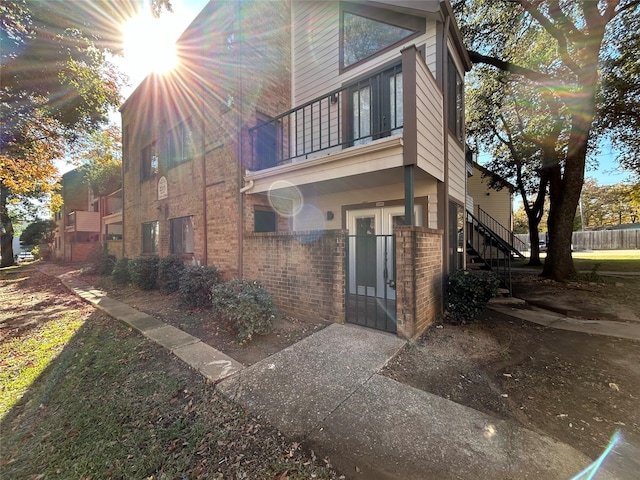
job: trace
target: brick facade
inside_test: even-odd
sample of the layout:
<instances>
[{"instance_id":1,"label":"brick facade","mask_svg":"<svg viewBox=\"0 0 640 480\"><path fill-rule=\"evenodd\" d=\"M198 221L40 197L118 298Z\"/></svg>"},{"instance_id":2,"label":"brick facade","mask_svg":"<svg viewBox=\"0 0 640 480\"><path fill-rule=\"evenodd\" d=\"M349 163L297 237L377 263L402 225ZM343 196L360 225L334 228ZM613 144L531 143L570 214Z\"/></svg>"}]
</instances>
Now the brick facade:
<instances>
[{"instance_id":1,"label":"brick facade","mask_svg":"<svg viewBox=\"0 0 640 480\"><path fill-rule=\"evenodd\" d=\"M396 275L397 329L399 336L409 339L417 337L429 326L442 311L442 231L422 227L408 226L400 226L395 228L396 240Z\"/></svg>"},{"instance_id":2,"label":"brick facade","mask_svg":"<svg viewBox=\"0 0 640 480\"><path fill-rule=\"evenodd\" d=\"M280 311L299 318L310 318L343 323L345 318L345 265L344 261L345 249L345 232L337 230L328 231L277 233L259 233L247 235L244 244L244 277L260 280L273 296Z\"/></svg>"}]
</instances>

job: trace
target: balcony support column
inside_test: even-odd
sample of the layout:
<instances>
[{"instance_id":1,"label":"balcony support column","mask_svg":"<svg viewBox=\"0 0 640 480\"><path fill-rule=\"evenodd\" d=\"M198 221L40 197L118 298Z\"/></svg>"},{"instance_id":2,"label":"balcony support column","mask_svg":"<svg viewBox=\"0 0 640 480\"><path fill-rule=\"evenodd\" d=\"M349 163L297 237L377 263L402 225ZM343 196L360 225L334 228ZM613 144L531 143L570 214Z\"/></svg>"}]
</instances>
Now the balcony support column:
<instances>
[{"instance_id":1,"label":"balcony support column","mask_svg":"<svg viewBox=\"0 0 640 480\"><path fill-rule=\"evenodd\" d=\"M404 165L404 185L405 207L405 225L415 225L414 212L414 175L415 165Z\"/></svg>"}]
</instances>

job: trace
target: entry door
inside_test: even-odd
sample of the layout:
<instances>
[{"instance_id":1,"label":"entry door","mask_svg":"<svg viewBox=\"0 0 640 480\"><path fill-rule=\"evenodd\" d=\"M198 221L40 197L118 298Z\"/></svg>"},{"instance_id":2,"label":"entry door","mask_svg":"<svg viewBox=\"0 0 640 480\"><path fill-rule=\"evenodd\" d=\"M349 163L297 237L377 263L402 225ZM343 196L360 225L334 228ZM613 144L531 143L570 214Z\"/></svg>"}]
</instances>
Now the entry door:
<instances>
[{"instance_id":1,"label":"entry door","mask_svg":"<svg viewBox=\"0 0 640 480\"><path fill-rule=\"evenodd\" d=\"M375 296L395 300L395 257L394 244L392 235L394 226L405 225L404 206L397 206L347 211L347 224L350 236L349 255L349 291L360 295ZM421 207L416 206L414 212L416 225L422 225Z\"/></svg>"}]
</instances>

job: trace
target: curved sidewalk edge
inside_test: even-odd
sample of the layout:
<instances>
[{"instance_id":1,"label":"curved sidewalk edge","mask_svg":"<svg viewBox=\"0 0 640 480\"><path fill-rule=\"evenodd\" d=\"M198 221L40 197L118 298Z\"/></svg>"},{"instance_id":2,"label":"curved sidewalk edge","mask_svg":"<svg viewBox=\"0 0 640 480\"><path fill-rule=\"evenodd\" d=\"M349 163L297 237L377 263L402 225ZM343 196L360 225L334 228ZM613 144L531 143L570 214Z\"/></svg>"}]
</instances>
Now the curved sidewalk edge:
<instances>
[{"instance_id":1,"label":"curved sidewalk edge","mask_svg":"<svg viewBox=\"0 0 640 480\"><path fill-rule=\"evenodd\" d=\"M216 383L233 374L243 369L243 365L225 354L202 342L200 339L169 325L149 315L139 311L122 302L107 297L105 293L71 276L61 275L56 277L70 290L108 315L137 331L147 338L164 347L197 371L210 381Z\"/></svg>"},{"instance_id":2,"label":"curved sidewalk edge","mask_svg":"<svg viewBox=\"0 0 640 480\"><path fill-rule=\"evenodd\" d=\"M588 320L562 316L538 309L517 308L496 304L492 304L487 307L492 310L509 316L541 325L553 328L578 332L592 334L609 336L634 340L640 340L640 324L615 321L601 320Z\"/></svg>"}]
</instances>

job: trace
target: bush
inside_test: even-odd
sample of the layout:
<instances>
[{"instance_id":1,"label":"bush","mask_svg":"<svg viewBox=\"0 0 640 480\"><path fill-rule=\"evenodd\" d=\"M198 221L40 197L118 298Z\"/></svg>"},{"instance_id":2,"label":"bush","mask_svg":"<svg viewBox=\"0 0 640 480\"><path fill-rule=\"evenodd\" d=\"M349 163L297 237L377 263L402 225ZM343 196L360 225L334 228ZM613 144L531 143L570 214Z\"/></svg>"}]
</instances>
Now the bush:
<instances>
[{"instance_id":1,"label":"bush","mask_svg":"<svg viewBox=\"0 0 640 480\"><path fill-rule=\"evenodd\" d=\"M116 263L116 256L109 254L105 247L98 244L88 253L87 262L89 263L91 272L100 275L111 275Z\"/></svg>"},{"instance_id":2,"label":"bush","mask_svg":"<svg viewBox=\"0 0 640 480\"><path fill-rule=\"evenodd\" d=\"M455 323L468 323L474 321L479 313L484 309L489 300L497 294L499 285L499 281L497 277L494 273L489 271L471 272L464 270L459 270L449 276L448 288L447 309L450 316Z\"/></svg>"},{"instance_id":3,"label":"bush","mask_svg":"<svg viewBox=\"0 0 640 480\"><path fill-rule=\"evenodd\" d=\"M235 279L227 283L214 286L211 291L211 301L214 311L233 326L236 331L238 339L242 341L251 339L254 334L265 334L271 332L273 325L273 321L277 313L271 294L257 281Z\"/></svg>"},{"instance_id":4,"label":"bush","mask_svg":"<svg viewBox=\"0 0 640 480\"><path fill-rule=\"evenodd\" d=\"M159 261L158 257L152 256L141 256L130 260L128 266L129 275L131 283L144 290L151 290L157 287L158 265Z\"/></svg>"},{"instance_id":5,"label":"bush","mask_svg":"<svg viewBox=\"0 0 640 480\"><path fill-rule=\"evenodd\" d=\"M211 288L222 282L222 275L216 267L211 266L197 267L187 266L182 272L179 281L178 295L180 304L193 307L211 307L210 298Z\"/></svg>"},{"instance_id":6,"label":"bush","mask_svg":"<svg viewBox=\"0 0 640 480\"><path fill-rule=\"evenodd\" d=\"M130 282L129 269L128 270L129 258L120 258L116 263L111 274L112 278L116 283L123 284L127 284Z\"/></svg>"},{"instance_id":7,"label":"bush","mask_svg":"<svg viewBox=\"0 0 640 480\"><path fill-rule=\"evenodd\" d=\"M186 268L183 260L180 256L173 255L159 259L158 272L157 284L162 293L171 293L177 291L179 288L181 274Z\"/></svg>"}]
</instances>

